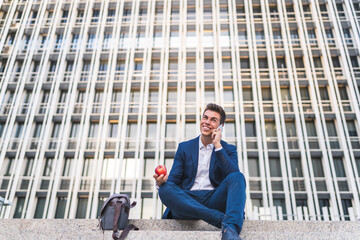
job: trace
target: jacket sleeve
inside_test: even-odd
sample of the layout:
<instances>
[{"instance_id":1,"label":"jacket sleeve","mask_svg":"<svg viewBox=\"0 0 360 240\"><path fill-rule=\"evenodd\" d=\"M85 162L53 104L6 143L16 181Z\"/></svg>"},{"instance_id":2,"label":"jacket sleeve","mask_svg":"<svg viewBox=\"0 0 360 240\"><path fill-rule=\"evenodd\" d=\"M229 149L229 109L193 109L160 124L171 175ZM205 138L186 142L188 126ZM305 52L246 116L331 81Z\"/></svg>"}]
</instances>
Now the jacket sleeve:
<instances>
[{"instance_id":1,"label":"jacket sleeve","mask_svg":"<svg viewBox=\"0 0 360 240\"><path fill-rule=\"evenodd\" d=\"M175 155L171 171L170 172L168 179L168 181L172 182L179 186L181 183L183 179L184 167L185 155L184 157L183 145L184 144L180 143L177 151Z\"/></svg>"},{"instance_id":2,"label":"jacket sleeve","mask_svg":"<svg viewBox=\"0 0 360 240\"><path fill-rule=\"evenodd\" d=\"M238 162L238 158L236 148L235 146L229 144L228 146L227 144L226 151L224 147L220 150L215 152L216 156L217 156L217 160L220 167L224 172L225 176L229 175L231 173L235 172L239 172Z\"/></svg>"}]
</instances>

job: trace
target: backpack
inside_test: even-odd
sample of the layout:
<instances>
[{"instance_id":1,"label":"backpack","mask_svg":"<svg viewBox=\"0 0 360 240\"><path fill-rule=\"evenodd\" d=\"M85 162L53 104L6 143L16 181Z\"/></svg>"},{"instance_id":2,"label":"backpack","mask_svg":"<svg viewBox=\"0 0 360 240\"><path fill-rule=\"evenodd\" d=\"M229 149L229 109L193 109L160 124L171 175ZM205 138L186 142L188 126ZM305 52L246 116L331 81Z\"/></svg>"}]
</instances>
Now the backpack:
<instances>
[{"instance_id":1,"label":"backpack","mask_svg":"<svg viewBox=\"0 0 360 240\"><path fill-rule=\"evenodd\" d=\"M126 194L114 194L108 198L103 205L100 214L99 219L99 223L100 229L105 230L113 230L112 238L115 240L125 239L128 234L130 230L134 229L135 231L140 229L132 224L128 225L128 220L130 208L136 207L136 200L130 206L130 197ZM122 234L118 238L118 229L123 230Z\"/></svg>"}]
</instances>

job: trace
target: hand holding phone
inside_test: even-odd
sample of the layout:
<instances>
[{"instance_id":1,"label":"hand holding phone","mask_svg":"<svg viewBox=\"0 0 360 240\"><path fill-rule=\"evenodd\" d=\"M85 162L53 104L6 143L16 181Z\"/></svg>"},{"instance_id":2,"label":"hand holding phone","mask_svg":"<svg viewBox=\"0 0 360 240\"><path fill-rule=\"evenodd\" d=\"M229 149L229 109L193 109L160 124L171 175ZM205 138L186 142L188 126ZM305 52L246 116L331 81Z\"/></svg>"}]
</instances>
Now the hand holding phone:
<instances>
[{"instance_id":1,"label":"hand holding phone","mask_svg":"<svg viewBox=\"0 0 360 240\"><path fill-rule=\"evenodd\" d=\"M222 135L223 127L225 125L221 124L220 124L218 128L216 130L218 131L214 131L212 135L213 143L216 148L219 148L220 145L221 147L220 143Z\"/></svg>"}]
</instances>

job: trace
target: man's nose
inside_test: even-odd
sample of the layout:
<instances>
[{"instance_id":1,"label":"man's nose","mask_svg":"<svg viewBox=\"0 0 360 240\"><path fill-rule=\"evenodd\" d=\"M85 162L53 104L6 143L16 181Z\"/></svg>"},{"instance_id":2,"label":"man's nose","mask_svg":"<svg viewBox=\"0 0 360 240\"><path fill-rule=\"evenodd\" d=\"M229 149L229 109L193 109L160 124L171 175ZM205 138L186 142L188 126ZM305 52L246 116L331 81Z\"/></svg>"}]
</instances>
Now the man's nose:
<instances>
[{"instance_id":1,"label":"man's nose","mask_svg":"<svg viewBox=\"0 0 360 240\"><path fill-rule=\"evenodd\" d=\"M207 118L204 122L204 123L209 124L210 124L210 120L208 119Z\"/></svg>"}]
</instances>

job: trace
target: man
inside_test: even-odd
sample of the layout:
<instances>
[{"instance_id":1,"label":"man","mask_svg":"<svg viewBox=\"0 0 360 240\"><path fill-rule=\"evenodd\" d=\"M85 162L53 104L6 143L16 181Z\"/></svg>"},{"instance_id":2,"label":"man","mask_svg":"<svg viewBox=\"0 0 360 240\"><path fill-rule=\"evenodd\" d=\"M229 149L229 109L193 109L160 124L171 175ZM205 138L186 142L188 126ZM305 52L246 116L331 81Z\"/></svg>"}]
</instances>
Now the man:
<instances>
[{"instance_id":1,"label":"man","mask_svg":"<svg viewBox=\"0 0 360 240\"><path fill-rule=\"evenodd\" d=\"M226 118L226 114L222 107L215 104L209 103L204 111L200 124L201 135L194 139L180 143L174 159L173 165L170 173L165 176L155 174L154 177L159 188L159 196L163 203L167 208L162 219L172 218L177 219L201 219L219 228L222 228L222 239L240 239L239 235L243 225L245 201L245 180L243 174L239 171L236 147L227 143L221 139L222 135L221 128L224 124Z\"/></svg>"}]
</instances>

